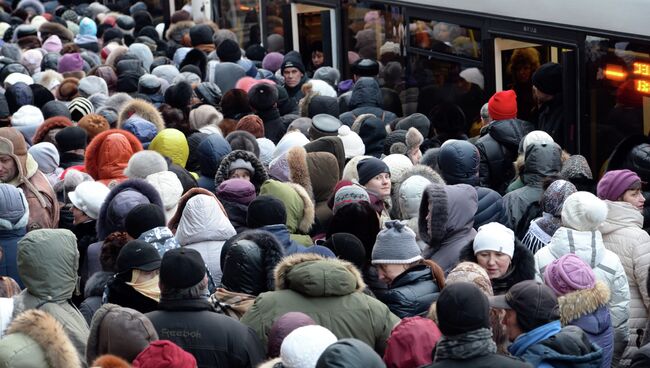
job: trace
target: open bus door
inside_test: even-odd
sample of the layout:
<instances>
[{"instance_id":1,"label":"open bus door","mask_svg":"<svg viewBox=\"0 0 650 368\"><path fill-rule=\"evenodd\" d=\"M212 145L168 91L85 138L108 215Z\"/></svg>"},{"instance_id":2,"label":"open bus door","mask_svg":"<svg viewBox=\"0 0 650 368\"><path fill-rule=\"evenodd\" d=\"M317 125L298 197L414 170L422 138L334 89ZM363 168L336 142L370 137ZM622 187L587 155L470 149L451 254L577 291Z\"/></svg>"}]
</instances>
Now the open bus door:
<instances>
[{"instance_id":1,"label":"open bus door","mask_svg":"<svg viewBox=\"0 0 650 368\"><path fill-rule=\"evenodd\" d=\"M328 7L299 3L290 3L291 21L290 31L285 33L285 42L291 42L291 46L284 51L297 50L302 56L303 62L306 68L310 70L312 51L317 47L322 47L322 51L324 56L324 65L331 66L337 69L341 66L338 56L339 50L338 51L337 32L338 26L336 22L336 9L332 7ZM286 36L288 34L292 35L289 41Z\"/></svg>"}]
</instances>

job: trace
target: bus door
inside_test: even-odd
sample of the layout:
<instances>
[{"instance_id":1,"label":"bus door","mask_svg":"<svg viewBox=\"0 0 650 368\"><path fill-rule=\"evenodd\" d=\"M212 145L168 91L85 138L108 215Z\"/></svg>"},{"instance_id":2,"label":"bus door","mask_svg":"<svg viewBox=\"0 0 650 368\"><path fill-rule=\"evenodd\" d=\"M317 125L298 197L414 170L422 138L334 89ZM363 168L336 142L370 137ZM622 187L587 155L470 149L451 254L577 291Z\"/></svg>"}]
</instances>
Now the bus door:
<instances>
[{"instance_id":1,"label":"bus door","mask_svg":"<svg viewBox=\"0 0 650 368\"><path fill-rule=\"evenodd\" d=\"M308 71L313 71L321 66L331 66L339 70L340 64L338 57L337 29L336 16L337 13L335 8L299 3L291 3L291 35L292 49L298 51L301 55L305 66Z\"/></svg>"}]
</instances>

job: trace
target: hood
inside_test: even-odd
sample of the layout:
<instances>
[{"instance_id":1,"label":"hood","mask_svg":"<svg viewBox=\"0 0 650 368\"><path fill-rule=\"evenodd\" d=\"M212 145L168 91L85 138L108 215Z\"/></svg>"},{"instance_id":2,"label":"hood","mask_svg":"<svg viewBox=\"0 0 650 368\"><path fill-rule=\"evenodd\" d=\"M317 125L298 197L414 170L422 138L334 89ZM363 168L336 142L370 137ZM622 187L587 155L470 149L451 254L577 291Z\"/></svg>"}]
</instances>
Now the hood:
<instances>
[{"instance_id":1,"label":"hood","mask_svg":"<svg viewBox=\"0 0 650 368\"><path fill-rule=\"evenodd\" d=\"M382 359L372 348L362 341L352 338L345 338L338 341L328 347L321 355L316 364L316 368L338 368L353 367L376 368L382 368L387 367Z\"/></svg>"},{"instance_id":2,"label":"hood","mask_svg":"<svg viewBox=\"0 0 650 368\"><path fill-rule=\"evenodd\" d=\"M60 116L56 116L47 119L42 123L36 131L32 139L32 144L37 144L43 141L50 131L54 129L64 129L62 128L73 126L73 124L68 118Z\"/></svg>"},{"instance_id":3,"label":"hood","mask_svg":"<svg viewBox=\"0 0 650 368\"><path fill-rule=\"evenodd\" d=\"M24 366L46 366L50 368L65 368L82 366L76 349L68 337L62 325L52 316L46 312L34 309L30 309L17 316L12 322L0 343L0 360L9 367L24 365L18 363L32 363ZM37 357L43 357L45 361L40 362ZM39 353L30 347L38 349Z\"/></svg>"},{"instance_id":4,"label":"hood","mask_svg":"<svg viewBox=\"0 0 650 368\"><path fill-rule=\"evenodd\" d=\"M349 262L333 258L324 258L318 255L306 253L300 253L285 257L275 270L275 290L281 290L290 289L306 296L315 297L343 296L363 291L366 286L357 268Z\"/></svg>"},{"instance_id":5,"label":"hood","mask_svg":"<svg viewBox=\"0 0 650 368\"><path fill-rule=\"evenodd\" d=\"M178 203L183 193L183 186L180 180L176 174L170 171L163 171L161 172L151 174L146 177L147 182L151 184L156 189L160 195L165 213L165 218L168 220L175 214Z\"/></svg>"},{"instance_id":6,"label":"hood","mask_svg":"<svg viewBox=\"0 0 650 368\"><path fill-rule=\"evenodd\" d=\"M557 229L548 245L550 253L557 259L568 253L574 253L579 257L593 269L601 263L605 254L605 249L601 233L598 231L579 231L567 228L562 226Z\"/></svg>"},{"instance_id":7,"label":"hood","mask_svg":"<svg viewBox=\"0 0 650 368\"><path fill-rule=\"evenodd\" d=\"M376 116L370 113L360 115L357 117L352 125L351 130L357 133L364 143L366 155L374 156L379 158L384 153L383 148L386 137L387 137L386 126L383 121Z\"/></svg>"},{"instance_id":8,"label":"hood","mask_svg":"<svg viewBox=\"0 0 650 368\"><path fill-rule=\"evenodd\" d=\"M18 243L17 263L19 275L29 293L39 299L52 302L63 302L71 298L77 283L77 271L79 260L76 237L71 231L63 229L43 229L30 231Z\"/></svg>"},{"instance_id":9,"label":"hood","mask_svg":"<svg viewBox=\"0 0 650 368\"><path fill-rule=\"evenodd\" d=\"M156 125L147 120L141 118L137 116L133 116L122 123L119 128L129 132L136 136L141 143L143 144L145 149L146 149L148 145L158 133L159 131L156 126Z\"/></svg>"},{"instance_id":10,"label":"hood","mask_svg":"<svg viewBox=\"0 0 650 368\"><path fill-rule=\"evenodd\" d=\"M190 199L197 195L205 195L215 197L214 193L202 188L196 187L187 191L180 199L175 213L172 217L168 222L167 226L171 231L175 233L177 229L179 224L185 207ZM217 203L221 204L218 200Z\"/></svg>"},{"instance_id":11,"label":"hood","mask_svg":"<svg viewBox=\"0 0 650 368\"><path fill-rule=\"evenodd\" d=\"M523 173L521 175L522 180L525 185L537 185L541 186L541 182L547 177L559 175L558 174L562 166L561 161L561 150L559 146L554 143L548 144L533 144L528 146L526 150Z\"/></svg>"},{"instance_id":12,"label":"hood","mask_svg":"<svg viewBox=\"0 0 650 368\"><path fill-rule=\"evenodd\" d=\"M179 130L171 128L167 128L159 132L157 136L152 141L148 148L149 150L153 150L171 159L173 163L178 165L184 168L186 164L189 154L189 147L185 135Z\"/></svg>"},{"instance_id":13,"label":"hood","mask_svg":"<svg viewBox=\"0 0 650 368\"><path fill-rule=\"evenodd\" d=\"M230 145L223 137L218 134L211 134L200 143L197 149L200 171L203 176L213 179L216 174L221 162L225 156L229 154L232 150Z\"/></svg>"},{"instance_id":14,"label":"hood","mask_svg":"<svg viewBox=\"0 0 650 368\"><path fill-rule=\"evenodd\" d=\"M608 208L607 219L599 228L599 229L603 236L624 228L635 227L641 229L643 226L644 218L642 212L638 211L633 205L626 202L605 200Z\"/></svg>"},{"instance_id":15,"label":"hood","mask_svg":"<svg viewBox=\"0 0 650 368\"><path fill-rule=\"evenodd\" d=\"M303 146L307 153L318 152L328 152L332 154L336 157L340 172L341 175L346 164L345 148L342 140L337 136L325 136L317 139Z\"/></svg>"},{"instance_id":16,"label":"hood","mask_svg":"<svg viewBox=\"0 0 650 368\"><path fill-rule=\"evenodd\" d=\"M117 128L122 128L123 124L131 117L135 114L141 118L154 124L159 132L165 129L165 124L161 113L150 103L144 100L138 99L133 99L124 105L120 112L118 117Z\"/></svg>"},{"instance_id":17,"label":"hood","mask_svg":"<svg viewBox=\"0 0 650 368\"><path fill-rule=\"evenodd\" d=\"M465 141L451 140L444 143L438 155L438 166L444 180L449 184L467 184L473 186L479 185L479 167L480 155L478 149L472 144Z\"/></svg>"},{"instance_id":18,"label":"hood","mask_svg":"<svg viewBox=\"0 0 650 368\"><path fill-rule=\"evenodd\" d=\"M287 228L291 234L301 233L308 234L315 219L315 208L313 203L307 192L302 186L292 183L284 183L270 179L263 184L260 191L260 195L271 195L281 200L285 205L287 216Z\"/></svg>"},{"instance_id":19,"label":"hood","mask_svg":"<svg viewBox=\"0 0 650 368\"><path fill-rule=\"evenodd\" d=\"M507 119L492 122L487 129L487 133L498 142L504 145L510 149L516 152L523 137L530 132L534 130L534 126L530 123L519 119Z\"/></svg>"},{"instance_id":20,"label":"hood","mask_svg":"<svg viewBox=\"0 0 650 368\"><path fill-rule=\"evenodd\" d=\"M594 321L584 321L585 327L590 326L589 331L585 332L597 334L612 325L608 317L606 326L599 322L594 324L602 316L598 316L597 310L602 307L607 306L610 299L610 291L607 285L602 281L598 280L593 288L589 289L578 290L558 297L559 310L562 324L566 325L575 320L584 317L589 314L593 314Z\"/></svg>"},{"instance_id":21,"label":"hood","mask_svg":"<svg viewBox=\"0 0 650 368\"><path fill-rule=\"evenodd\" d=\"M398 179L393 185L391 197L393 206L392 208L393 212L392 217L403 220L417 217L423 191L422 182L415 180L410 180L406 187L402 188L402 185L410 178L416 176L422 177L430 183L445 184L441 176L428 166L419 164L407 169Z\"/></svg>"},{"instance_id":22,"label":"hood","mask_svg":"<svg viewBox=\"0 0 650 368\"><path fill-rule=\"evenodd\" d=\"M181 21L175 23L171 25L165 34L165 40L173 41L180 44L185 34L189 34L191 28L195 26L195 23L192 21Z\"/></svg>"},{"instance_id":23,"label":"hood","mask_svg":"<svg viewBox=\"0 0 650 368\"><path fill-rule=\"evenodd\" d=\"M478 207L478 200L477 193L475 188L466 184L448 185L432 184L424 190L419 214L418 227L421 239L431 246L434 250L442 246L446 242L453 238L460 237L469 232L474 232L473 227L473 219ZM433 213L429 224L426 223L426 218L429 212Z\"/></svg>"},{"instance_id":24,"label":"hood","mask_svg":"<svg viewBox=\"0 0 650 368\"><path fill-rule=\"evenodd\" d=\"M337 160L333 154L326 152L316 152L307 154L307 163L309 171L308 173L311 180L315 203L325 202L332 196L334 188L339 179L339 168Z\"/></svg>"},{"instance_id":25,"label":"hood","mask_svg":"<svg viewBox=\"0 0 650 368\"><path fill-rule=\"evenodd\" d=\"M564 326L562 330L551 338L546 339L533 347L536 351L536 355L540 357L544 357L544 361L550 364L561 366L565 365L578 368L595 367L599 366L603 353L602 349L597 346L589 340L588 336L577 326Z\"/></svg>"},{"instance_id":26,"label":"hood","mask_svg":"<svg viewBox=\"0 0 650 368\"><path fill-rule=\"evenodd\" d=\"M182 247L200 242L211 241L224 241L235 235L236 231L228 219L223 209L214 196L200 195L196 195L187 201L187 204L183 210L181 218L175 235L177 240Z\"/></svg>"},{"instance_id":27,"label":"hood","mask_svg":"<svg viewBox=\"0 0 650 368\"><path fill-rule=\"evenodd\" d=\"M88 146L85 153L85 168L87 173L97 180L125 179L126 177L123 172L128 165L128 161L133 154L142 150L142 146L139 140L131 133L117 129L111 129L101 133L94 137Z\"/></svg>"},{"instance_id":28,"label":"hood","mask_svg":"<svg viewBox=\"0 0 650 368\"><path fill-rule=\"evenodd\" d=\"M367 77L359 78L353 87L351 96L348 105L350 111L360 107L374 107L381 108L383 104L383 99L381 90L378 83L374 78Z\"/></svg>"},{"instance_id":29,"label":"hood","mask_svg":"<svg viewBox=\"0 0 650 368\"><path fill-rule=\"evenodd\" d=\"M307 155L306 151L303 147L297 146L289 149L284 157L286 161L287 171L286 175L287 181L297 184L304 188L312 200L313 198L313 189L307 161ZM274 171L278 168L283 169L283 165L277 165L274 161Z\"/></svg>"},{"instance_id":30,"label":"hood","mask_svg":"<svg viewBox=\"0 0 650 368\"><path fill-rule=\"evenodd\" d=\"M238 159L241 159L250 163L255 171L251 177L251 181L255 187L257 193L259 192L261 185L269 178L266 170L259 159L252 153L248 151L236 150L231 152L221 160L221 162L215 176L215 188L217 188L221 183L229 178L229 169L231 164Z\"/></svg>"}]
</instances>

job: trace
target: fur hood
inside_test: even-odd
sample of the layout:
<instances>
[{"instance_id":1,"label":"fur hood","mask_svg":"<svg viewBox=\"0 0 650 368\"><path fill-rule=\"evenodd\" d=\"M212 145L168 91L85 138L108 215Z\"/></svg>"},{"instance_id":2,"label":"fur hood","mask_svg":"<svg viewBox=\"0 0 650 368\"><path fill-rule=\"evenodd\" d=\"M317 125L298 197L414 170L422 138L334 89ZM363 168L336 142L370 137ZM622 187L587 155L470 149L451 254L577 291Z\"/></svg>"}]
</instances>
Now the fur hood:
<instances>
[{"instance_id":1,"label":"fur hood","mask_svg":"<svg viewBox=\"0 0 650 368\"><path fill-rule=\"evenodd\" d=\"M30 309L17 316L8 328L4 337L0 342L0 360L8 366L37 366L53 368L72 368L81 367L82 365L76 350L62 326L55 318L46 312L34 309ZM42 350L45 361L37 361L39 355L35 349Z\"/></svg>"},{"instance_id":2,"label":"fur hood","mask_svg":"<svg viewBox=\"0 0 650 368\"><path fill-rule=\"evenodd\" d=\"M167 31L164 38L170 41L173 41L180 44L185 34L189 34L190 29L196 24L192 21L182 21L172 24Z\"/></svg>"},{"instance_id":3,"label":"fur hood","mask_svg":"<svg viewBox=\"0 0 650 368\"><path fill-rule=\"evenodd\" d=\"M58 23L54 22L47 22L42 24L39 28L39 32L41 36L41 39L45 40L52 35L57 35L61 40L62 44L65 44L74 41L74 33L62 25Z\"/></svg>"},{"instance_id":4,"label":"fur hood","mask_svg":"<svg viewBox=\"0 0 650 368\"><path fill-rule=\"evenodd\" d=\"M285 290L290 289L309 296L340 296L363 291L366 286L358 269L352 264L346 261L335 258L324 258L319 255L308 253L298 253L286 257L275 269L275 290Z\"/></svg>"},{"instance_id":5,"label":"fur hood","mask_svg":"<svg viewBox=\"0 0 650 368\"><path fill-rule=\"evenodd\" d=\"M288 175L290 182L297 184L304 188L313 201L313 191L307 158L307 153L305 149L299 145L288 150L286 158L288 167Z\"/></svg>"},{"instance_id":6,"label":"fur hood","mask_svg":"<svg viewBox=\"0 0 650 368\"><path fill-rule=\"evenodd\" d=\"M407 219L406 214L401 212L400 205L401 201L400 196L400 189L403 183L409 178L415 176L419 176L423 177L432 183L442 184L444 185L445 183L441 176L435 171L429 167L424 165L418 164L406 170L397 180L393 185L391 197L392 203L393 205L391 209L391 217L397 219Z\"/></svg>"},{"instance_id":7,"label":"fur hood","mask_svg":"<svg viewBox=\"0 0 650 368\"><path fill-rule=\"evenodd\" d=\"M252 152L240 150L235 150L224 157L215 175L215 188L218 188L221 183L229 178L229 169L231 164L238 159L241 159L250 163L256 172L251 176L251 181L254 185L257 193L259 192L261 185L269 178L266 170L261 162Z\"/></svg>"},{"instance_id":8,"label":"fur hood","mask_svg":"<svg viewBox=\"0 0 650 368\"><path fill-rule=\"evenodd\" d=\"M195 187L186 192L179 200L176 212L168 222L167 226L174 234L177 229L179 224L184 210L186 206L188 201L193 197L200 194L205 195L211 196L215 198L221 207L227 218L227 214L221 203L217 198L215 194L203 188Z\"/></svg>"},{"instance_id":9,"label":"fur hood","mask_svg":"<svg viewBox=\"0 0 650 368\"><path fill-rule=\"evenodd\" d=\"M154 124L159 132L165 129L165 124L161 113L149 102L139 99L134 99L125 104L119 113L117 125L117 128L121 129L125 121L129 119L132 115L136 115Z\"/></svg>"},{"instance_id":10,"label":"fur hood","mask_svg":"<svg viewBox=\"0 0 650 368\"><path fill-rule=\"evenodd\" d=\"M32 142L34 145L42 142L45 137L51 130L56 129L62 129L66 127L70 127L74 125L70 120L64 117L60 116L56 116L46 120L41 124L32 138Z\"/></svg>"},{"instance_id":11,"label":"fur hood","mask_svg":"<svg viewBox=\"0 0 650 368\"><path fill-rule=\"evenodd\" d=\"M339 179L339 168L337 160L335 156L328 152L315 152L307 154L307 161L309 172L309 176L313 181L312 192L313 190L314 200L316 203L327 202L329 198L333 195L333 191Z\"/></svg>"},{"instance_id":12,"label":"fur hood","mask_svg":"<svg viewBox=\"0 0 650 368\"><path fill-rule=\"evenodd\" d=\"M606 284L601 281L597 281L594 288L575 291L558 297L558 301L561 321L563 325L567 325L570 322L595 311L600 307L607 305L610 299L610 291Z\"/></svg>"},{"instance_id":13,"label":"fur hood","mask_svg":"<svg viewBox=\"0 0 650 368\"><path fill-rule=\"evenodd\" d=\"M315 218L315 206L305 189L300 185L293 183L285 183L274 180L267 180L260 191L260 195L266 194L274 196L284 202L287 209L287 227L290 233L294 234L297 232L308 235ZM302 213L297 213L297 206L302 206ZM298 200L302 203L292 203Z\"/></svg>"},{"instance_id":14,"label":"fur hood","mask_svg":"<svg viewBox=\"0 0 650 368\"><path fill-rule=\"evenodd\" d=\"M85 166L86 172L96 180L101 181L122 180L126 178L123 172L128 165L129 160L133 154L142 150L142 144L134 135L126 131L117 129L111 129L101 133L94 137L88 146L85 153ZM104 146L105 141L110 145L110 150ZM119 133L123 138L113 136Z\"/></svg>"},{"instance_id":15,"label":"fur hood","mask_svg":"<svg viewBox=\"0 0 650 368\"><path fill-rule=\"evenodd\" d=\"M493 290L495 295L500 295L505 294L510 287L522 281L535 279L535 262L533 254L517 239L515 239L515 246L510 268L504 277L497 279L491 279ZM461 249L459 262L469 262L478 263L473 248L473 241Z\"/></svg>"}]
</instances>

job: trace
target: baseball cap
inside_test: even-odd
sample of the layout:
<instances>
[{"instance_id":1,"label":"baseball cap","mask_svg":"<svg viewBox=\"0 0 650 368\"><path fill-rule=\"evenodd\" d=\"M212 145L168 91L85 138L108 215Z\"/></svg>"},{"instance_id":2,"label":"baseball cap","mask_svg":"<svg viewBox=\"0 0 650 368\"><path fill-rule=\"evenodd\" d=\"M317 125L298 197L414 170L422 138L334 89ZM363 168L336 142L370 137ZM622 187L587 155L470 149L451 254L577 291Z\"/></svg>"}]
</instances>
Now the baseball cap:
<instances>
[{"instance_id":1,"label":"baseball cap","mask_svg":"<svg viewBox=\"0 0 650 368\"><path fill-rule=\"evenodd\" d=\"M118 273L134 269L137 269L145 271L152 271L160 268L161 264L161 258L158 252L154 246L142 240L131 240L119 252L116 262Z\"/></svg>"},{"instance_id":2,"label":"baseball cap","mask_svg":"<svg viewBox=\"0 0 650 368\"><path fill-rule=\"evenodd\" d=\"M550 287L533 280L527 280L518 283L511 287L509 291L504 295L495 296L489 297L490 306L494 308L503 309L513 309L517 314L517 322L524 331L530 331L542 325L560 318L557 297Z\"/></svg>"}]
</instances>

